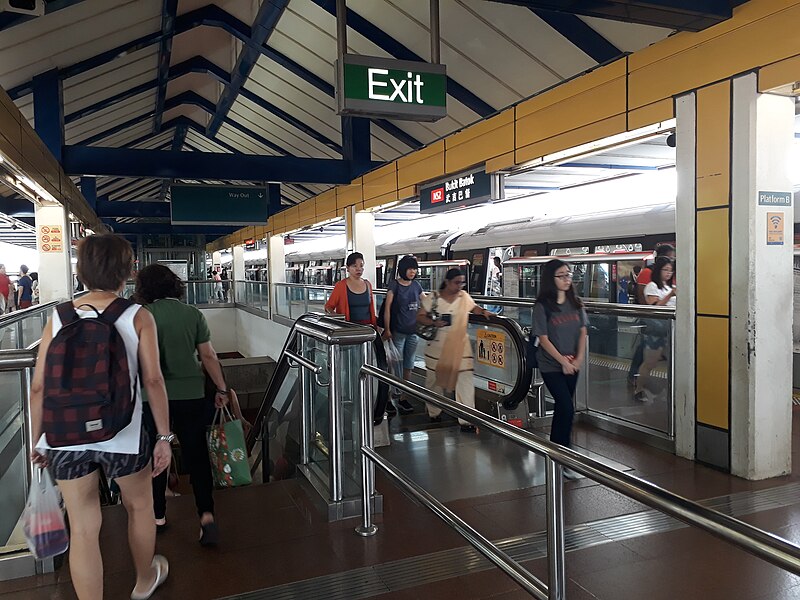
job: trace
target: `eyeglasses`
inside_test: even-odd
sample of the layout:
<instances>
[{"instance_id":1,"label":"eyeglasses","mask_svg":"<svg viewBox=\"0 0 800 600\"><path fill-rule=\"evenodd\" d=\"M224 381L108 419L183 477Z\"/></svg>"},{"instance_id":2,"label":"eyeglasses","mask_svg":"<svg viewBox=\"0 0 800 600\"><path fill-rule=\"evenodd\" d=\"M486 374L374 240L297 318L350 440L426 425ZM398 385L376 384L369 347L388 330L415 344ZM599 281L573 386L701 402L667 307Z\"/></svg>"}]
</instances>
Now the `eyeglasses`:
<instances>
[{"instance_id":1,"label":"eyeglasses","mask_svg":"<svg viewBox=\"0 0 800 600\"><path fill-rule=\"evenodd\" d=\"M571 272L566 272L568 273L556 274L555 276L556 278L564 280L569 280L573 278L573 273Z\"/></svg>"}]
</instances>

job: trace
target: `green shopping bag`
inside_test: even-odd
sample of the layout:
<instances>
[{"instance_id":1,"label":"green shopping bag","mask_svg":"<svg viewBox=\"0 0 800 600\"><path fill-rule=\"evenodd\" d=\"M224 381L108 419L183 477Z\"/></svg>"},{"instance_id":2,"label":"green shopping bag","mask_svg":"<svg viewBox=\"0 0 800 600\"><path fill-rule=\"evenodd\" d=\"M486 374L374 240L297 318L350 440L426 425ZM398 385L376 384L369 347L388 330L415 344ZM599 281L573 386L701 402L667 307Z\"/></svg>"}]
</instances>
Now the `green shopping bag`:
<instances>
[{"instance_id":1,"label":"green shopping bag","mask_svg":"<svg viewBox=\"0 0 800 600\"><path fill-rule=\"evenodd\" d=\"M207 443L214 482L217 488L224 488L247 485L252 482L248 460L244 434L241 421L233 418L227 406L217 410L213 421L207 432Z\"/></svg>"}]
</instances>

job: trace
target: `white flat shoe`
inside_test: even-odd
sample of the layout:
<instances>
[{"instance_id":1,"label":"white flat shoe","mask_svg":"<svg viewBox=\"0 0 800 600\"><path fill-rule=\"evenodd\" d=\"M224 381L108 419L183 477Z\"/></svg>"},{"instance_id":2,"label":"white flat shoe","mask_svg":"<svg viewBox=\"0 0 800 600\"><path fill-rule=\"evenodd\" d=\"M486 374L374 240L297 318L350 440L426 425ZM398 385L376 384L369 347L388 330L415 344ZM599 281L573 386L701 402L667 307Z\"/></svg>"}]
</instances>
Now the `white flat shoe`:
<instances>
[{"instance_id":1,"label":"white flat shoe","mask_svg":"<svg viewBox=\"0 0 800 600\"><path fill-rule=\"evenodd\" d=\"M150 588L144 593L136 593L135 591L131 593L131 600L149 600L159 586L163 584L167 578L169 571L169 564L166 558L161 555L154 555L152 565L156 570L156 577L154 582Z\"/></svg>"}]
</instances>

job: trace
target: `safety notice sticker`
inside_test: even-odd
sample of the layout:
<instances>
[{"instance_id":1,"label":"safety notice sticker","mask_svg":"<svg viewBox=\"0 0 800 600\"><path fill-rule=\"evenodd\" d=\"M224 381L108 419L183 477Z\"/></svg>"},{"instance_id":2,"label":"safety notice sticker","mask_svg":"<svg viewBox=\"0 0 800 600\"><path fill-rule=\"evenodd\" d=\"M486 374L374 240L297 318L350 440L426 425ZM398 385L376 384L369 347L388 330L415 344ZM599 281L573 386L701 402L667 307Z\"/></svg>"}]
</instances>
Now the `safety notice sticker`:
<instances>
[{"instance_id":1,"label":"safety notice sticker","mask_svg":"<svg viewBox=\"0 0 800 600\"><path fill-rule=\"evenodd\" d=\"M477 333L477 358L479 363L498 368L505 368L506 364L505 350L506 344L506 338L505 333L486 330L479 330Z\"/></svg>"}]
</instances>

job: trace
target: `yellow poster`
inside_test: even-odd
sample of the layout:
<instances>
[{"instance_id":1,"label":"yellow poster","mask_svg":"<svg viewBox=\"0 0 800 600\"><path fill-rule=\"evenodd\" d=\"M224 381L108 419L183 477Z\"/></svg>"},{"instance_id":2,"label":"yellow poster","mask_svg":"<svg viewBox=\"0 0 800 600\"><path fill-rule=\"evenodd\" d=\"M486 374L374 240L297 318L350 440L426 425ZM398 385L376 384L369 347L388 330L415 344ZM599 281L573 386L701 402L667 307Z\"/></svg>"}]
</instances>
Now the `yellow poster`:
<instances>
[{"instance_id":1,"label":"yellow poster","mask_svg":"<svg viewBox=\"0 0 800 600\"><path fill-rule=\"evenodd\" d=\"M784 245L784 212L767 212L767 245Z\"/></svg>"},{"instance_id":2,"label":"yellow poster","mask_svg":"<svg viewBox=\"0 0 800 600\"><path fill-rule=\"evenodd\" d=\"M505 333L486 330L477 331L476 350L477 359L479 363L498 368L505 368L506 364L506 338Z\"/></svg>"}]
</instances>

